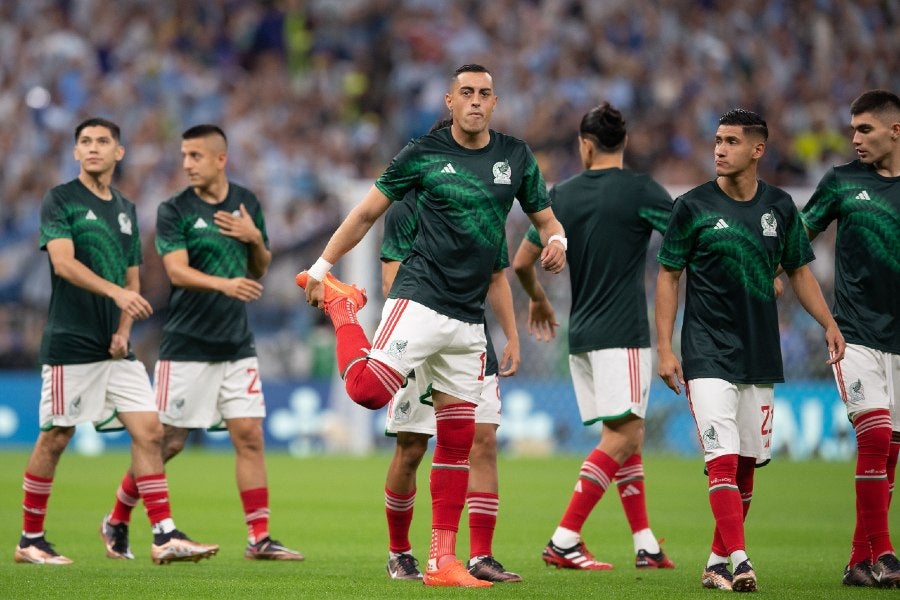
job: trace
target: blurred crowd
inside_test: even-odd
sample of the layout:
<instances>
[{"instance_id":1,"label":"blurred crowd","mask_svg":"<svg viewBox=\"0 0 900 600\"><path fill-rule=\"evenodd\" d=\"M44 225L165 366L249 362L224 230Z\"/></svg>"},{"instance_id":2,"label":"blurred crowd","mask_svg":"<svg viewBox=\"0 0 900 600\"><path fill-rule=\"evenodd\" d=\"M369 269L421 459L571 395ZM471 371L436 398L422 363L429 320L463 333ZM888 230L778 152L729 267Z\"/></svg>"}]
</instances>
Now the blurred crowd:
<instances>
[{"instance_id":1,"label":"blurred crowd","mask_svg":"<svg viewBox=\"0 0 900 600\"><path fill-rule=\"evenodd\" d=\"M624 111L629 125L628 167L650 173L669 188L696 185L712 176L712 138L719 114L737 105L757 111L768 120L771 136L761 173L771 183L808 190L830 165L852 159L847 123L849 102L865 89L896 86L900 57L900 3L890 0L747 0L739 3L716 0L491 0L203 0L5 0L0 7L0 367L33 368L49 294L46 257L36 249L40 199L49 188L78 174L71 152L74 126L86 116L104 116L121 124L126 152L115 185L137 204L144 243L143 286L158 315L134 331L140 358L151 364L169 287L152 243L156 206L186 184L180 166L179 139L184 128L202 122L220 123L229 135L229 177L255 191L263 203L275 259L263 299L250 307L264 365L270 376L326 375L333 361L322 318L299 301L291 274L312 262L342 215L341 201L356 181L371 182L408 139L421 134L446 111L442 102L450 74L459 64L477 62L490 67L500 99L492 127L527 140L551 183L580 171L574 139L581 114L604 99ZM785 299L785 339L805 356L798 376L821 376L820 361L805 360L817 338ZM525 343L526 363L537 376L557 376L565 367L560 348ZM515 210L509 226L513 253L526 222ZM567 305L568 284L554 282L562 319ZM830 271L822 268L826 290L830 287ZM528 305L516 296L520 312Z\"/></svg>"}]
</instances>

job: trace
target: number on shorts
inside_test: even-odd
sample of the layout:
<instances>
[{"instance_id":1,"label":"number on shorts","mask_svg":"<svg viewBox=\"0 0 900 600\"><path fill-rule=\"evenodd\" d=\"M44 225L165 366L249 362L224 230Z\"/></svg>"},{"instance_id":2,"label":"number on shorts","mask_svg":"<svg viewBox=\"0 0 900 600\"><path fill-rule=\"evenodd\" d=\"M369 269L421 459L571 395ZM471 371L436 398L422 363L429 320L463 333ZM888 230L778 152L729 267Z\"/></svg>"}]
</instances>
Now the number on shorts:
<instances>
[{"instance_id":1,"label":"number on shorts","mask_svg":"<svg viewBox=\"0 0 900 600\"><path fill-rule=\"evenodd\" d=\"M763 405L765 406L761 406L761 410L764 414L764 419L761 428L761 434L766 437L772 433L773 407L768 405Z\"/></svg>"},{"instance_id":2,"label":"number on shorts","mask_svg":"<svg viewBox=\"0 0 900 600\"><path fill-rule=\"evenodd\" d=\"M483 381L485 377L486 356L486 352L480 355L481 364L481 368L480 373L477 379L480 381Z\"/></svg>"},{"instance_id":3,"label":"number on shorts","mask_svg":"<svg viewBox=\"0 0 900 600\"><path fill-rule=\"evenodd\" d=\"M248 368L247 372L250 377L250 382L247 389L247 393L251 395L256 395L261 393L261 390L259 386L259 377L258 372L256 368Z\"/></svg>"}]
</instances>

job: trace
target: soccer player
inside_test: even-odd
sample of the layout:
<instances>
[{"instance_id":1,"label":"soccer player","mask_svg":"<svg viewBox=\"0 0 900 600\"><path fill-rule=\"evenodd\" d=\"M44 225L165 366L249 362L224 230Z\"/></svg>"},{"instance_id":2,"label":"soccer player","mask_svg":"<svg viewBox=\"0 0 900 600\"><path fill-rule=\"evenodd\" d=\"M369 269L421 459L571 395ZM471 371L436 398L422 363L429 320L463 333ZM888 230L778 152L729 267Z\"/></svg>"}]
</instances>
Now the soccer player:
<instances>
[{"instance_id":1,"label":"soccer player","mask_svg":"<svg viewBox=\"0 0 900 600\"><path fill-rule=\"evenodd\" d=\"M246 304L260 297L264 288L258 281L266 272L271 260L262 208L255 194L227 179L227 142L225 134L217 125L201 124L184 131L181 145L182 165L191 185L158 207L156 246L173 286L155 374L156 401L165 430L162 453L165 462L181 452L191 428L227 429L236 452L236 479L250 538L244 556L249 559L303 560L304 556L269 537L269 509L262 423L265 407L253 334L248 325ZM110 558L132 558L128 542L128 525L136 497L133 478L127 473L119 486L113 511L102 520L101 531Z\"/></svg>"},{"instance_id":2,"label":"soccer player","mask_svg":"<svg viewBox=\"0 0 900 600\"><path fill-rule=\"evenodd\" d=\"M523 580L518 574L508 571L493 557L492 544L499 507L499 490L497 468L497 429L500 423L500 395L498 376L513 376L521 360L510 286L503 270L508 264L507 253L501 252L502 267L493 273L487 296L508 340L502 358L504 369L502 373L486 326L486 345L485 374L480 403L476 408L474 441L470 454L470 473L467 495L470 541L469 573L479 579L495 582L517 582ZM388 574L395 579L423 579L409 539L416 492L416 471L428 447L428 439L436 434L435 418L427 383L411 376L408 382L390 402L386 422L386 435L397 437L395 451L388 469L385 487L385 501L389 538ZM381 251L383 294L387 297L401 261L408 255L418 229L415 194L410 193L400 202L393 203L385 214L384 235ZM433 130L448 126L450 120L442 120Z\"/></svg>"},{"instance_id":3,"label":"soccer player","mask_svg":"<svg viewBox=\"0 0 900 600\"><path fill-rule=\"evenodd\" d=\"M624 169L624 153L627 140L625 121L618 110L606 103L587 111L579 126L579 153L585 171L553 187L550 192L555 214L566 230L569 241L568 262L571 272L572 303L569 336L569 363L581 418L584 424L603 423L599 444L585 459L568 506L543 553L543 561L561 568L592 570L611 569L613 565L594 559L580 536L584 522L614 480L632 532L636 568L674 568L674 563L665 555L651 529L647 513L641 452L651 373L650 335L643 273L648 245L653 230L664 232L672 207L672 197L650 177ZM534 264L542 247L533 227L522 240L514 259L514 269L529 297L529 330L547 341L555 335L556 317L536 276Z\"/></svg>"},{"instance_id":4,"label":"soccer player","mask_svg":"<svg viewBox=\"0 0 900 600\"><path fill-rule=\"evenodd\" d=\"M836 383L856 434L858 453L856 467L856 524L850 557L843 578L844 585L900 587L900 566L889 536L888 511L900 445L900 263L900 97L886 90L871 90L860 95L850 106L852 142L859 159L827 171L800 215L811 239L837 220L834 317L848 341L845 359L834 367Z\"/></svg>"},{"instance_id":5,"label":"soccer player","mask_svg":"<svg viewBox=\"0 0 900 600\"><path fill-rule=\"evenodd\" d=\"M499 253L505 250L505 220L516 198L539 230L544 247L542 267L557 274L565 267L565 241L563 228L553 215L544 181L532 152L524 142L488 128L497 100L491 74L481 65L464 65L454 72L445 100L453 125L412 141L404 148L335 232L313 267L297 275L297 283L306 290L307 302L326 311L336 328L338 367L351 400L373 410L386 405L417 366L431 385L436 421L436 441L430 480L432 500L432 533L428 564L422 581L429 586L489 587L493 583L474 578L455 556L456 536L468 485L469 457L475 431L475 407L481 403L485 358L484 301ZM365 293L327 273L333 264L357 244L393 201L400 201L409 190L416 190L419 230L413 248L400 267L371 345L355 315L366 302Z\"/></svg>"},{"instance_id":6,"label":"soccer player","mask_svg":"<svg viewBox=\"0 0 900 600\"><path fill-rule=\"evenodd\" d=\"M657 258L661 265L657 280L656 313L659 376L678 395L683 384L702 444L709 483L709 499L715 523L711 552L700 580L703 587L752 593L757 587L757 577L746 552L744 522L751 501L755 466L770 460L775 383L784 381L773 279L780 264L802 306L824 328L829 356L826 363L835 364L844 357L845 341L826 304L818 284L808 265L814 257L793 200L787 193L756 178L759 159L763 156L768 136L767 123L756 113L736 108L721 115L716 133L714 153L716 178L677 198ZM671 348L681 274L687 268L687 287L681 339L682 366Z\"/></svg>"},{"instance_id":7,"label":"soccer player","mask_svg":"<svg viewBox=\"0 0 900 600\"><path fill-rule=\"evenodd\" d=\"M43 199L41 212L40 245L48 254L51 267L51 295L48 320L41 343L42 385L39 413L41 429L24 473L23 534L15 550L15 562L60 565L74 562L57 552L45 538L44 522L56 467L79 422L92 422L98 430L127 429L130 435L135 494L141 496L154 533L150 556L156 564L210 557L218 551L218 545L196 544L174 526L161 450L162 430L147 373L131 351L129 339L133 321L150 317L152 306L140 295L139 266L142 258L135 206L111 186L114 169L124 155L119 126L103 118L89 118L75 128L74 158L80 163L78 178L52 188Z\"/></svg>"}]
</instances>

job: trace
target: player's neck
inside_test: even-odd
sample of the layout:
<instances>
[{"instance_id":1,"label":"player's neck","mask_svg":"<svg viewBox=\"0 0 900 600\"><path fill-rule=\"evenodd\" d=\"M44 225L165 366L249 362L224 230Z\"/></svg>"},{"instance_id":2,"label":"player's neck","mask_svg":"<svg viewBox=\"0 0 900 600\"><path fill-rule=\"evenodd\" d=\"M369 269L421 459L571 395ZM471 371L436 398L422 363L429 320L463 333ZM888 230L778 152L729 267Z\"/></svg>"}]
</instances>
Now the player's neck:
<instances>
[{"instance_id":1,"label":"player's neck","mask_svg":"<svg viewBox=\"0 0 900 600\"><path fill-rule=\"evenodd\" d=\"M593 156L590 164L586 166L587 169L592 170L598 170L615 168L622 169L624 168L624 158L622 153L610 154L598 153Z\"/></svg>"},{"instance_id":2,"label":"player's neck","mask_svg":"<svg viewBox=\"0 0 900 600\"><path fill-rule=\"evenodd\" d=\"M878 175L891 178L900 176L900 152L894 152L889 154L882 160L877 162L872 165Z\"/></svg>"},{"instance_id":3,"label":"player's neck","mask_svg":"<svg viewBox=\"0 0 900 600\"><path fill-rule=\"evenodd\" d=\"M197 186L193 188L195 193L200 199L209 204L218 204L226 199L228 194L229 186L227 179L223 178L221 180L217 180L206 186L201 187Z\"/></svg>"},{"instance_id":4,"label":"player's neck","mask_svg":"<svg viewBox=\"0 0 900 600\"><path fill-rule=\"evenodd\" d=\"M731 198L737 201L749 201L754 198L758 190L759 183L757 178L755 169L751 169L732 175L721 175L716 178L716 182L722 191Z\"/></svg>"},{"instance_id":5,"label":"player's neck","mask_svg":"<svg viewBox=\"0 0 900 600\"><path fill-rule=\"evenodd\" d=\"M451 134L455 141L461 146L465 148L475 150L483 148L489 144L491 138L489 128L485 127L483 130L476 132L468 132L464 131L454 123L451 127Z\"/></svg>"},{"instance_id":6,"label":"player's neck","mask_svg":"<svg viewBox=\"0 0 900 600\"><path fill-rule=\"evenodd\" d=\"M95 175L81 170L78 178L88 190L98 197L104 200L111 200L113 196L111 188L112 172L106 172Z\"/></svg>"}]
</instances>

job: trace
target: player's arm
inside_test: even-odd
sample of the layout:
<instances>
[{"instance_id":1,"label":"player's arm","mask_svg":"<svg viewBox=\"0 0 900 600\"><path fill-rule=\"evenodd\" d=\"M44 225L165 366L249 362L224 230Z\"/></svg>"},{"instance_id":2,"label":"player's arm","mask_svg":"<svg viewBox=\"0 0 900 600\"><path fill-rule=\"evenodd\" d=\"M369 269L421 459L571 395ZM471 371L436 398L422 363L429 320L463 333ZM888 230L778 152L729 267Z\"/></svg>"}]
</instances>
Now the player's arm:
<instances>
[{"instance_id":1,"label":"player's arm","mask_svg":"<svg viewBox=\"0 0 900 600\"><path fill-rule=\"evenodd\" d=\"M323 277L336 262L359 243L375 222L389 208L391 201L383 192L373 185L360 202L350 212L332 236L326 246L317 262L309 270L310 277L305 290L308 303L319 308L323 308L323 298L324 292L321 288L321 282L317 275Z\"/></svg>"},{"instance_id":2,"label":"player's arm","mask_svg":"<svg viewBox=\"0 0 900 600\"><path fill-rule=\"evenodd\" d=\"M541 253L541 248L527 239L523 238L512 262L513 269L519 281L529 298L528 332L538 340L549 341L555 337L555 329L559 324L556 320L554 310L547 297L544 289L538 280L536 269L534 265Z\"/></svg>"},{"instance_id":3,"label":"player's arm","mask_svg":"<svg viewBox=\"0 0 900 600\"><path fill-rule=\"evenodd\" d=\"M675 355L672 346L672 341L678 305L679 286L682 269L675 269L661 264L658 275L655 304L655 322L657 331L658 373L668 387L678 394L682 391L680 385L685 383L680 362Z\"/></svg>"},{"instance_id":4,"label":"player's arm","mask_svg":"<svg viewBox=\"0 0 900 600\"><path fill-rule=\"evenodd\" d=\"M126 358L128 351L128 342L134 319L122 310L117 331L113 334L109 349L109 353L113 359ZM140 282L139 267L136 265L127 268L125 276L125 283L124 288L140 294Z\"/></svg>"},{"instance_id":5,"label":"player's arm","mask_svg":"<svg viewBox=\"0 0 900 600\"><path fill-rule=\"evenodd\" d=\"M145 319L151 315L153 311L150 303L137 292L117 285L96 274L75 257L74 243L68 238L55 238L46 243L46 247L54 273L74 285L97 295L112 299L122 311L133 319L138 320Z\"/></svg>"},{"instance_id":6,"label":"player's arm","mask_svg":"<svg viewBox=\"0 0 900 600\"><path fill-rule=\"evenodd\" d=\"M567 243L564 229L561 224L556 218L550 207L528 215L539 234L543 247L540 256L541 265L544 269L553 273L560 273L565 266Z\"/></svg>"},{"instance_id":7,"label":"player's arm","mask_svg":"<svg viewBox=\"0 0 900 600\"><path fill-rule=\"evenodd\" d=\"M829 353L827 364L833 364L843 359L846 343L829 309L816 279L808 265L804 265L798 268L786 271L795 294L803 307L823 328Z\"/></svg>"},{"instance_id":8,"label":"player's arm","mask_svg":"<svg viewBox=\"0 0 900 600\"><path fill-rule=\"evenodd\" d=\"M240 216L235 216L225 211L217 211L214 215L214 222L219 228L222 234L239 240L248 246L248 273L255 279L259 279L265 275L272 259L271 251L266 247L262 233L254 222L252 217L242 203L240 208Z\"/></svg>"},{"instance_id":9,"label":"player's arm","mask_svg":"<svg viewBox=\"0 0 900 600\"><path fill-rule=\"evenodd\" d=\"M517 371L521 362L520 345L515 319L512 291L504 269L493 272L487 294L487 299L495 316L500 324L506 338L506 344L499 362L499 375L503 377L513 376Z\"/></svg>"},{"instance_id":10,"label":"player's arm","mask_svg":"<svg viewBox=\"0 0 900 600\"><path fill-rule=\"evenodd\" d=\"M395 279L402 261L392 260L387 261L383 260L382 263L382 287L383 297L387 298L389 292Z\"/></svg>"},{"instance_id":11,"label":"player's arm","mask_svg":"<svg viewBox=\"0 0 900 600\"><path fill-rule=\"evenodd\" d=\"M189 256L187 250L182 248L166 253L162 258L163 264L167 274L173 286L185 288L193 291L212 292L219 292L229 297L248 302L258 299L262 295L263 287L258 281L246 277L227 278L211 275L189 265Z\"/></svg>"}]
</instances>

